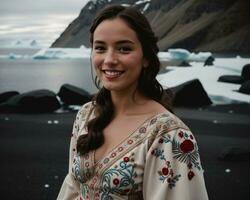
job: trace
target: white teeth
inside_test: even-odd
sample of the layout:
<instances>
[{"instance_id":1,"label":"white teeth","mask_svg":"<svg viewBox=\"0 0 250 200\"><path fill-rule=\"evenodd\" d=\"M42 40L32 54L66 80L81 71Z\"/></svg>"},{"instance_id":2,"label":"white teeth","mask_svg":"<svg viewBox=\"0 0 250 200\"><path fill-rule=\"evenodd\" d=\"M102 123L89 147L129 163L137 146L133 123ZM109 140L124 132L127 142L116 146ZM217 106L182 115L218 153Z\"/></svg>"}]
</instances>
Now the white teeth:
<instances>
[{"instance_id":1,"label":"white teeth","mask_svg":"<svg viewBox=\"0 0 250 200\"><path fill-rule=\"evenodd\" d=\"M116 71L107 71L106 69L105 74L112 76L120 76L118 75L122 74L122 72Z\"/></svg>"}]
</instances>

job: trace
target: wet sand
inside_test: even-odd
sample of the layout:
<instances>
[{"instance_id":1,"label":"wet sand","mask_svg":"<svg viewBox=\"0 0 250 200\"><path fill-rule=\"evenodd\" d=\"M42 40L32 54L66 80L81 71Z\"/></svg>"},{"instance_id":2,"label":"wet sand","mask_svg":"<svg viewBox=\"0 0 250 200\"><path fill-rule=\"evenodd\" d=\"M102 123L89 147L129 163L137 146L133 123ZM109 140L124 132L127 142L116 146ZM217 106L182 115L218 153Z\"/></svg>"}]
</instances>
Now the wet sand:
<instances>
[{"instance_id":1,"label":"wet sand","mask_svg":"<svg viewBox=\"0 0 250 200\"><path fill-rule=\"evenodd\" d=\"M69 143L73 121L77 112L69 112L67 113L35 114L0 114L0 149L2 157L1 162L1 186L0 188L1 196L7 199L32 200L54 200L56 197L65 176L67 172ZM223 161L219 159L220 154L228 147L233 147L250 148L250 106L248 104L243 106L222 106L210 107L206 109L193 109L181 108L175 109L176 114L191 128L198 142L203 167L205 171L205 179L210 200L233 200L237 199L246 200L250 199L250 193L249 189L250 183L250 161Z\"/></svg>"}]
</instances>

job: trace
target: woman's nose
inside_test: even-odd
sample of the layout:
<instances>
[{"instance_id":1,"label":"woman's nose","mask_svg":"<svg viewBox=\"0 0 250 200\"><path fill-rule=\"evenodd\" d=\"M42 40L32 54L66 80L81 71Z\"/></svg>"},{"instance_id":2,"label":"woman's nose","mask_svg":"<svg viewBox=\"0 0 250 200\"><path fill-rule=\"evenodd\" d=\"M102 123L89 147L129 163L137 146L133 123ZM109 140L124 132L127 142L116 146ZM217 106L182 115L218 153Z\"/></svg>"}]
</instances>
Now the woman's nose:
<instances>
[{"instance_id":1,"label":"woman's nose","mask_svg":"<svg viewBox=\"0 0 250 200\"><path fill-rule=\"evenodd\" d=\"M116 64L117 62L117 58L116 53L112 50L108 51L105 55L104 62L104 64Z\"/></svg>"}]
</instances>

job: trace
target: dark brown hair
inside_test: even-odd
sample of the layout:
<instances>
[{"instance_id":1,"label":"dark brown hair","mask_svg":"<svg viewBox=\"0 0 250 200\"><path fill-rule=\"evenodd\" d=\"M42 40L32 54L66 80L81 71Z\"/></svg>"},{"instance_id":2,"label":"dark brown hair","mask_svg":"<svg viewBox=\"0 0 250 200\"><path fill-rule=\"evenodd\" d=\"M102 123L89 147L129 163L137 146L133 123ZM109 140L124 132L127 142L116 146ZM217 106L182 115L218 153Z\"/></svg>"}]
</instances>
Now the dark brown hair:
<instances>
[{"instance_id":1,"label":"dark brown hair","mask_svg":"<svg viewBox=\"0 0 250 200\"><path fill-rule=\"evenodd\" d=\"M157 39L154 34L148 21L144 15L134 8L130 7L126 7L118 5L113 5L105 8L100 12L94 20L92 25L90 29L90 39L91 45L93 42L93 35L95 30L100 23L105 20L111 20L109 19L119 18L123 20L127 23L129 27L135 31L139 40L141 44L144 58L148 61L148 66L142 70L138 83L138 90L141 94L162 104L163 88L156 79L156 75L158 74L160 67L160 62L157 54L159 50L157 46ZM101 146L104 142L103 130L110 122L112 120L114 111L110 91L103 87L102 87L94 98L92 102L96 116L95 118L89 121L87 125L88 129L88 134L80 136L77 142L77 150L80 154L84 154ZM171 111L170 104L165 102L164 106Z\"/></svg>"}]
</instances>

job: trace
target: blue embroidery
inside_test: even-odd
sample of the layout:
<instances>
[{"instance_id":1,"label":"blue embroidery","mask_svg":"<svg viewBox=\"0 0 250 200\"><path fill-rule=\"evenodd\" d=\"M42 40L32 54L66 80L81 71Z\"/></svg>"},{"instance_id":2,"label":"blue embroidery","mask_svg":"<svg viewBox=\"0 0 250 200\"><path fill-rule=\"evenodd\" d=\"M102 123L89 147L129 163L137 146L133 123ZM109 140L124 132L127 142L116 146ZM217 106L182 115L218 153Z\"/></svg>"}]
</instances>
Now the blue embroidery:
<instances>
[{"instance_id":1,"label":"blue embroidery","mask_svg":"<svg viewBox=\"0 0 250 200\"><path fill-rule=\"evenodd\" d=\"M101 200L109 200L113 199L112 194L119 193L117 194L125 195L129 193L133 187L134 183L134 178L136 175L135 173L133 164L128 160L131 160L127 157L125 157L123 161L120 162L119 166L117 166L106 171L103 175L102 184L100 184L104 187L101 189Z\"/></svg>"}]
</instances>

